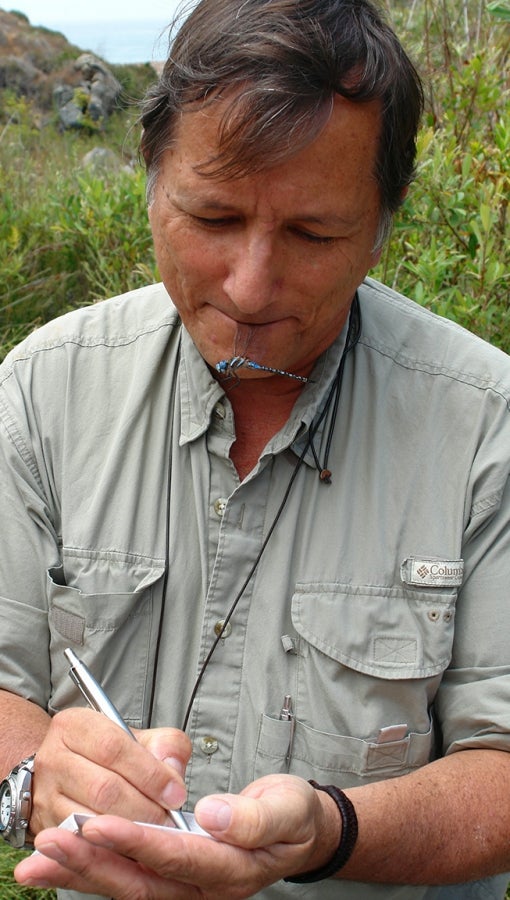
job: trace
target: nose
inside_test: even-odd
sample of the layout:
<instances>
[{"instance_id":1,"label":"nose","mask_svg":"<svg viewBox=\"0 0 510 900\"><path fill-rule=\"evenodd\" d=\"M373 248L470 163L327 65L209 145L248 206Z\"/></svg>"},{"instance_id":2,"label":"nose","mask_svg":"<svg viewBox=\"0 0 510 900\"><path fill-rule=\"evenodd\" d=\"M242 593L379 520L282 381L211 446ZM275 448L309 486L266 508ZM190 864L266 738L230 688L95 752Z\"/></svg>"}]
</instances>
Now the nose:
<instances>
[{"instance_id":1,"label":"nose","mask_svg":"<svg viewBox=\"0 0 510 900\"><path fill-rule=\"evenodd\" d=\"M228 264L228 272L224 281L224 291L239 312L247 316L262 312L273 302L281 282L280 266L277 257L274 235L268 233L247 235L232 246Z\"/></svg>"}]
</instances>

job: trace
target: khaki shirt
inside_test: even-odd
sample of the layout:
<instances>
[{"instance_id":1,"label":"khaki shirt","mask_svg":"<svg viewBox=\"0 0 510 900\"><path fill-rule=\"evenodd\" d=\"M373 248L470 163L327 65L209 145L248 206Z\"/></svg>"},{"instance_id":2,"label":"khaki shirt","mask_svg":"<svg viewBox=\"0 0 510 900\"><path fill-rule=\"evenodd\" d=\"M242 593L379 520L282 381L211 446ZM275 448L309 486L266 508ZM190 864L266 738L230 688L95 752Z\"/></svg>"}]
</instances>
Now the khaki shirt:
<instances>
[{"instance_id":1,"label":"khaki shirt","mask_svg":"<svg viewBox=\"0 0 510 900\"><path fill-rule=\"evenodd\" d=\"M195 749L188 769L189 809L205 793L238 790L264 773L287 772L345 788L409 773L435 757L467 748L509 749L510 670L508 585L510 577L510 365L507 355L369 279L359 288L363 334L347 359L329 461L333 483L321 483L311 450L307 450L273 533L263 547L305 445L307 430L323 406L345 342L345 331L319 360L285 427L268 443L255 469L241 483L228 454L235 437L229 392L213 378L182 325L161 284L69 314L40 329L10 354L0 371L0 685L54 711L83 702L68 675L63 649L70 645L92 669L131 726L181 725L197 675L238 592L248 582L198 688L188 730ZM456 888L397 887L332 881L302 886L280 883L257 896L404 900L503 897L507 877ZM318 428L313 446L322 461L330 418ZM294 723L280 718L286 694L292 699Z\"/></svg>"}]
</instances>

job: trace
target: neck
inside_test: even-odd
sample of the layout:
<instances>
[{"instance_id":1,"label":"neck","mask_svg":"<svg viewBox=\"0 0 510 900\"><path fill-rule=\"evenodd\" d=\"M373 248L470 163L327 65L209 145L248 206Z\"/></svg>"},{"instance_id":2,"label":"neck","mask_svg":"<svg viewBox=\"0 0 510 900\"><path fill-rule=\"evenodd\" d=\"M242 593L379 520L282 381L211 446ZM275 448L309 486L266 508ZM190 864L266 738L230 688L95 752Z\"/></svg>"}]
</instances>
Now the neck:
<instances>
[{"instance_id":1,"label":"neck","mask_svg":"<svg viewBox=\"0 0 510 900\"><path fill-rule=\"evenodd\" d=\"M236 434L236 440L231 449L230 455L240 477L244 478L254 467L262 451L268 442L283 426L287 421L294 405L303 390L304 384L281 376L271 376L262 378L242 379L228 391L228 396L233 408Z\"/></svg>"}]
</instances>

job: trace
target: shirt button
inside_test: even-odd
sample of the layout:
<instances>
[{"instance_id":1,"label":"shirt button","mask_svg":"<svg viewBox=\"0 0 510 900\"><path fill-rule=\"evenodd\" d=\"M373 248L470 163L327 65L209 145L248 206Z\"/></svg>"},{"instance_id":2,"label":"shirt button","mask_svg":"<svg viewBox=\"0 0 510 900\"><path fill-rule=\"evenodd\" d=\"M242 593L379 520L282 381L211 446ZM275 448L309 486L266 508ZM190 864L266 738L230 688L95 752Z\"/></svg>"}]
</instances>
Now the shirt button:
<instances>
[{"instance_id":1,"label":"shirt button","mask_svg":"<svg viewBox=\"0 0 510 900\"><path fill-rule=\"evenodd\" d=\"M217 739L212 736L208 735L201 738L200 743L200 748L206 755L210 756L215 753L218 749L218 743Z\"/></svg>"},{"instance_id":2,"label":"shirt button","mask_svg":"<svg viewBox=\"0 0 510 900\"><path fill-rule=\"evenodd\" d=\"M223 628L224 624L224 620L218 620L214 626L214 631L217 637L221 634L222 639L229 637L232 632L232 627L230 622L227 623L224 629Z\"/></svg>"},{"instance_id":3,"label":"shirt button","mask_svg":"<svg viewBox=\"0 0 510 900\"><path fill-rule=\"evenodd\" d=\"M227 502L227 498L218 498L214 503L214 509L216 513L219 517L223 516L226 508Z\"/></svg>"}]
</instances>

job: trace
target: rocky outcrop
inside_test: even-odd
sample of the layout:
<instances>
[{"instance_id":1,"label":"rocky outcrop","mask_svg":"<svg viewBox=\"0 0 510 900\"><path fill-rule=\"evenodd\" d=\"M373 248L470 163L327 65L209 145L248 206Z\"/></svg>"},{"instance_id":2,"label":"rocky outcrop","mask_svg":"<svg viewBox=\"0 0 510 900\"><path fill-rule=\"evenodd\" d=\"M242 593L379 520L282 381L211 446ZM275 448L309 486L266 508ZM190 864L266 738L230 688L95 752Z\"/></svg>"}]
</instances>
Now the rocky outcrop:
<instances>
[{"instance_id":1,"label":"rocky outcrop","mask_svg":"<svg viewBox=\"0 0 510 900\"><path fill-rule=\"evenodd\" d=\"M16 96L25 97L38 109L39 120L50 119L56 108L60 127L100 129L112 112L122 104L122 86L115 74L116 69L126 75L126 69L136 69L143 83L140 87L140 97L155 73L148 66L107 66L105 62L69 43L64 35L46 28L32 26L25 14L0 10L0 120L2 109L2 91L8 91ZM133 95L132 78L128 75L130 94Z\"/></svg>"},{"instance_id":2,"label":"rocky outcrop","mask_svg":"<svg viewBox=\"0 0 510 900\"><path fill-rule=\"evenodd\" d=\"M57 80L63 76L67 68L80 53L79 49L70 44L62 34L44 28L31 26L27 17L20 13L4 11L0 9L0 90L7 89L20 96L37 99L39 106L44 109L51 108L53 87Z\"/></svg>"},{"instance_id":3,"label":"rocky outcrop","mask_svg":"<svg viewBox=\"0 0 510 900\"><path fill-rule=\"evenodd\" d=\"M86 53L79 56L74 63L74 69L79 75L80 79L78 84L73 86L68 83L60 83L55 86L53 93L55 104L58 109L60 122L64 128L96 127L101 125L108 117L114 109L122 90L122 86L103 62L91 54Z\"/></svg>"}]
</instances>

